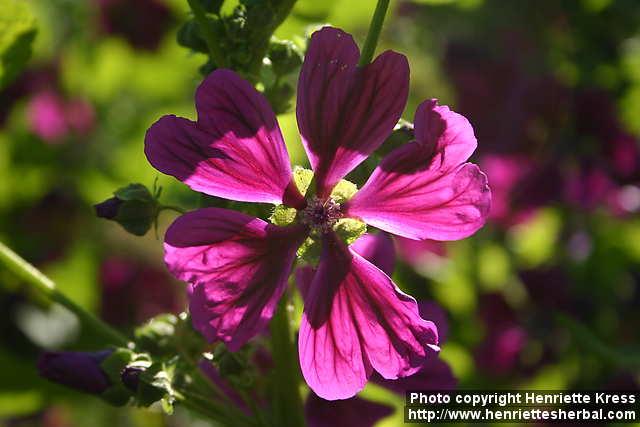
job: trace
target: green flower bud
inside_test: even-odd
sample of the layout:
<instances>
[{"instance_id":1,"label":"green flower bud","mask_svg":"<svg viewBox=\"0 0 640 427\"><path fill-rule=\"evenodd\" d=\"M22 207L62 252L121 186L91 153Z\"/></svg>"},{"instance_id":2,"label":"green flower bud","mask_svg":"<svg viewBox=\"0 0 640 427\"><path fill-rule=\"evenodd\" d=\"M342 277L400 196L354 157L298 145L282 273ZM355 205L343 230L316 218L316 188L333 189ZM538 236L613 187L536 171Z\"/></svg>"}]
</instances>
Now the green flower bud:
<instances>
[{"instance_id":1,"label":"green flower bud","mask_svg":"<svg viewBox=\"0 0 640 427\"><path fill-rule=\"evenodd\" d=\"M102 202L94 206L97 216L117 222L126 230L135 235L141 236L145 234L156 220L159 208L157 200L145 186L141 184L131 184L126 187L121 188L116 191L113 197Z\"/></svg>"},{"instance_id":2,"label":"green flower bud","mask_svg":"<svg viewBox=\"0 0 640 427\"><path fill-rule=\"evenodd\" d=\"M284 41L273 39L270 43L267 55L272 64L273 71L276 75L283 76L294 72L301 66L303 57L302 53L296 45L292 42L286 40Z\"/></svg>"}]
</instances>

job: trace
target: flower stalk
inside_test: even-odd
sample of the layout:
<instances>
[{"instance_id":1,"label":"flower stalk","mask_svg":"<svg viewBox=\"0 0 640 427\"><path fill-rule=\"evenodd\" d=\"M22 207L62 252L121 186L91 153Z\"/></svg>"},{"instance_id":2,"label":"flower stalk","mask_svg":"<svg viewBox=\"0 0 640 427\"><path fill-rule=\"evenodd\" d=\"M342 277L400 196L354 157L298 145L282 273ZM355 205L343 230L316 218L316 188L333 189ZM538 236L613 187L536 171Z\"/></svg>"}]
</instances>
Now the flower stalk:
<instances>
[{"instance_id":1,"label":"flower stalk","mask_svg":"<svg viewBox=\"0 0 640 427\"><path fill-rule=\"evenodd\" d=\"M76 315L82 324L104 338L108 343L118 346L126 346L128 342L127 338L96 317L79 306L57 290L54 282L0 241L0 263L4 264L8 270L12 272L30 286L53 302L60 304Z\"/></svg>"},{"instance_id":2,"label":"flower stalk","mask_svg":"<svg viewBox=\"0 0 640 427\"><path fill-rule=\"evenodd\" d=\"M389 0L378 0L365 42L358 65L361 67L368 65L371 61L375 52L386 14L389 4Z\"/></svg>"},{"instance_id":3,"label":"flower stalk","mask_svg":"<svg viewBox=\"0 0 640 427\"><path fill-rule=\"evenodd\" d=\"M287 298L283 298L270 324L272 355L275 365L274 376L277 380L274 391L274 417L277 425L285 427L305 427L305 422L302 402L298 387L300 379L297 355L291 330Z\"/></svg>"},{"instance_id":4,"label":"flower stalk","mask_svg":"<svg viewBox=\"0 0 640 427\"><path fill-rule=\"evenodd\" d=\"M206 12L199 0L187 0L202 36L206 43L209 53L210 59L215 63L217 67L223 68L227 66L225 56L216 42L216 38L211 26L206 16Z\"/></svg>"}]
</instances>

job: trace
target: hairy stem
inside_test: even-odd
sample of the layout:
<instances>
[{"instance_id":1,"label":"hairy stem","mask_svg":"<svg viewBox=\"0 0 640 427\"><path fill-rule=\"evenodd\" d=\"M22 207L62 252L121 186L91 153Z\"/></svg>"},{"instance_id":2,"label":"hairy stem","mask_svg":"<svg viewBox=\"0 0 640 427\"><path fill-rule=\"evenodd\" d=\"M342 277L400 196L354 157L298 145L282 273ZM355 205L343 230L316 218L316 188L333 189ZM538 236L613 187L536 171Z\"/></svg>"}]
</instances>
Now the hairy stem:
<instances>
[{"instance_id":1,"label":"hairy stem","mask_svg":"<svg viewBox=\"0 0 640 427\"><path fill-rule=\"evenodd\" d=\"M254 83L258 80L263 60L267 53L270 40L275 30L278 28L291 12L297 0L281 0L276 2L274 16L269 24L255 30L250 38L253 45L253 56L248 68L248 78Z\"/></svg>"},{"instance_id":2,"label":"hairy stem","mask_svg":"<svg viewBox=\"0 0 640 427\"><path fill-rule=\"evenodd\" d=\"M304 427L305 423L302 402L298 387L300 378L297 352L293 344L293 337L291 331L286 298L282 298L277 311L272 320L270 326L272 348L271 348L275 366L273 378L276 382L273 393L274 399L274 416L276 425L284 427Z\"/></svg>"},{"instance_id":3,"label":"hairy stem","mask_svg":"<svg viewBox=\"0 0 640 427\"><path fill-rule=\"evenodd\" d=\"M69 299L55 288L55 283L36 268L21 257L0 241L0 263L3 264L18 277L34 289L45 296L50 300L60 304L68 309L76 315L80 321L82 325L93 331L102 337L111 344L119 346L127 346L128 340L126 337Z\"/></svg>"},{"instance_id":4,"label":"hairy stem","mask_svg":"<svg viewBox=\"0 0 640 427\"><path fill-rule=\"evenodd\" d=\"M199 0L187 0L202 36L206 43L209 53L210 58L218 68L223 68L227 66L225 56L219 46L216 42L216 38L211 26L207 19L205 10Z\"/></svg>"},{"instance_id":5,"label":"hairy stem","mask_svg":"<svg viewBox=\"0 0 640 427\"><path fill-rule=\"evenodd\" d=\"M362 67L368 65L372 60L382 28L387 10L389 5L389 0L378 0L370 25L366 40L362 50L360 60L358 65Z\"/></svg>"}]
</instances>

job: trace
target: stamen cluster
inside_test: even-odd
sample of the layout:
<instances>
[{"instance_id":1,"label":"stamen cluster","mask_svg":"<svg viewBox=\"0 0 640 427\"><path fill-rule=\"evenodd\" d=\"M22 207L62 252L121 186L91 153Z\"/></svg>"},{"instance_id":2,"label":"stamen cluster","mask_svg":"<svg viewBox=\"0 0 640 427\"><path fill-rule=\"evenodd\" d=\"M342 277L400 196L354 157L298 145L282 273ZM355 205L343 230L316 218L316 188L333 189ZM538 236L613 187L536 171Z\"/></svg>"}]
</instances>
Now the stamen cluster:
<instances>
[{"instance_id":1,"label":"stamen cluster","mask_svg":"<svg viewBox=\"0 0 640 427\"><path fill-rule=\"evenodd\" d=\"M342 216L341 205L335 201L332 197L322 200L315 196L309 200L306 208L302 211L301 220L302 223L307 225L315 231L325 234L328 233Z\"/></svg>"}]
</instances>

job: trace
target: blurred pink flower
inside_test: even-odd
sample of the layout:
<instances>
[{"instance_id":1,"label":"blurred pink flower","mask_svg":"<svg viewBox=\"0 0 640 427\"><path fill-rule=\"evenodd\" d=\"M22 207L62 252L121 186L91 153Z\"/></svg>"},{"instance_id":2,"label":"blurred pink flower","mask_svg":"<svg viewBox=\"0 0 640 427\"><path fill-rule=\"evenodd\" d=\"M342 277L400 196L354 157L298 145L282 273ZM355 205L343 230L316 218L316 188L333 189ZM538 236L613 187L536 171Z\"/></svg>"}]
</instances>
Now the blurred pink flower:
<instances>
[{"instance_id":1,"label":"blurred pink flower","mask_svg":"<svg viewBox=\"0 0 640 427\"><path fill-rule=\"evenodd\" d=\"M31 131L47 143L56 144L62 143L69 135L83 136L90 132L94 125L95 120L93 107L86 101L79 99L66 100L59 94L50 90L35 93L29 102L27 113Z\"/></svg>"},{"instance_id":2,"label":"blurred pink flower","mask_svg":"<svg viewBox=\"0 0 640 427\"><path fill-rule=\"evenodd\" d=\"M65 115L65 107L64 100L58 95L51 91L46 91L35 95L29 102L28 111L28 118L32 131L42 139L50 143L59 143L69 132L69 127Z\"/></svg>"}]
</instances>

